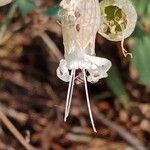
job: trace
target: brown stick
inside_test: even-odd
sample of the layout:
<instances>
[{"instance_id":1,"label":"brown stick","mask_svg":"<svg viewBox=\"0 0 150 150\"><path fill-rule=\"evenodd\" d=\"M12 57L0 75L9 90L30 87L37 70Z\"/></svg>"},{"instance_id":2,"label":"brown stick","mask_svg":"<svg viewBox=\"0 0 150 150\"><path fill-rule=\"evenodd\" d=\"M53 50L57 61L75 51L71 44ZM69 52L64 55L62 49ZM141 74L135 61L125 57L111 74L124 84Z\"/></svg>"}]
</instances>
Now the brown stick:
<instances>
[{"instance_id":1,"label":"brown stick","mask_svg":"<svg viewBox=\"0 0 150 150\"><path fill-rule=\"evenodd\" d=\"M58 60L62 59L63 57L61 53L56 45L51 39L45 32L42 33L37 36L40 36L50 50L50 51L56 58Z\"/></svg>"},{"instance_id":2,"label":"brown stick","mask_svg":"<svg viewBox=\"0 0 150 150\"><path fill-rule=\"evenodd\" d=\"M21 112L17 112L17 111L11 108L9 108L5 106L1 103L0 104L0 110L5 114L8 116L12 117L13 118L19 122L20 123L25 123L27 121L28 117L27 115Z\"/></svg>"},{"instance_id":3,"label":"brown stick","mask_svg":"<svg viewBox=\"0 0 150 150\"><path fill-rule=\"evenodd\" d=\"M112 130L116 132L124 139L130 144L137 150L147 150L147 148L133 135L127 131L127 130L120 126L109 120L103 115L100 113L99 112L96 106L95 106L93 110L94 113L97 118L98 119L105 125L112 129Z\"/></svg>"},{"instance_id":4,"label":"brown stick","mask_svg":"<svg viewBox=\"0 0 150 150\"><path fill-rule=\"evenodd\" d=\"M8 129L16 138L16 140L17 138L19 142L28 150L37 150L29 144L24 138L21 134L9 120L1 110L0 111L0 119L3 123Z\"/></svg>"}]
</instances>

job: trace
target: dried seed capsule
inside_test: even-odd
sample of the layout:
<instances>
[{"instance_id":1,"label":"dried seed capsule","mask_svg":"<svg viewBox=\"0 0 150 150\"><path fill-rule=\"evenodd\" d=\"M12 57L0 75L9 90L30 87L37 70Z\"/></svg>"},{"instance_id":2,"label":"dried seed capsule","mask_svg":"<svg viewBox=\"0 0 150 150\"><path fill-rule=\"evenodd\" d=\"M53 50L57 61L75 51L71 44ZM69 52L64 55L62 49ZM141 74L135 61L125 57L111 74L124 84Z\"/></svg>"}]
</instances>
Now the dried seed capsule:
<instances>
[{"instance_id":1,"label":"dried seed capsule","mask_svg":"<svg viewBox=\"0 0 150 150\"><path fill-rule=\"evenodd\" d=\"M136 24L137 18L137 14L135 9L131 1L129 0L102 0L104 1L100 2L100 15L101 19L99 31L98 31L102 36L111 41L121 41L121 40L126 38L129 37L134 30Z\"/></svg>"}]
</instances>

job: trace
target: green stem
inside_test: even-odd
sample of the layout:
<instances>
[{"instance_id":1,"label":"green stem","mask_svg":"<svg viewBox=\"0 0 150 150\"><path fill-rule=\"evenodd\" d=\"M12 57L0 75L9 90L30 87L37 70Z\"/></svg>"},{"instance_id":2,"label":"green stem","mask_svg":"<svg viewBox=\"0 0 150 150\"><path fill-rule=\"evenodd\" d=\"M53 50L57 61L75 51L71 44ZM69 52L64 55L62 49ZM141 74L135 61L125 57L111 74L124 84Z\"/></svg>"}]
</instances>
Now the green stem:
<instances>
[{"instance_id":1,"label":"green stem","mask_svg":"<svg viewBox=\"0 0 150 150\"><path fill-rule=\"evenodd\" d=\"M6 19L2 25L0 29L0 39L2 39L5 33L10 22L13 17L17 7L15 3L11 6L11 7L9 11Z\"/></svg>"}]
</instances>

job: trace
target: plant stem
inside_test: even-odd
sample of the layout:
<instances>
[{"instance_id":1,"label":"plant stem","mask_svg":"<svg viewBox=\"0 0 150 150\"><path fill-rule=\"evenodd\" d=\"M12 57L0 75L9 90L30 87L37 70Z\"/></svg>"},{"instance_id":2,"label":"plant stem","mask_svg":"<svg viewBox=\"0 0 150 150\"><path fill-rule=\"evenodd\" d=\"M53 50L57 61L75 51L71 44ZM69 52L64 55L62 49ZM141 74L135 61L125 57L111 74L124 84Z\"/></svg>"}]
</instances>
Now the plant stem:
<instances>
[{"instance_id":1,"label":"plant stem","mask_svg":"<svg viewBox=\"0 0 150 150\"><path fill-rule=\"evenodd\" d=\"M4 122L3 123L8 129L18 140L26 149L27 150L37 150L29 144L24 138L22 135L16 128L9 120L1 110L0 111L0 121Z\"/></svg>"}]
</instances>

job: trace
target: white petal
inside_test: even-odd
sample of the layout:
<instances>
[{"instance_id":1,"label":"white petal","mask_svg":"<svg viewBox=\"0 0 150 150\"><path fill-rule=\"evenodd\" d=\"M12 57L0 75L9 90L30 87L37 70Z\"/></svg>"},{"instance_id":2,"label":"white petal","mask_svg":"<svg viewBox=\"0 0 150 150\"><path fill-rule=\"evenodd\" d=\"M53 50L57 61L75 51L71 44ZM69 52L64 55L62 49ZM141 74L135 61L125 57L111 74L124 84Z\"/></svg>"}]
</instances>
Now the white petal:
<instances>
[{"instance_id":1,"label":"white petal","mask_svg":"<svg viewBox=\"0 0 150 150\"><path fill-rule=\"evenodd\" d=\"M66 82L69 82L70 81L70 77L68 68L66 66L67 63L63 58L60 62L59 66L56 71L57 76L62 80Z\"/></svg>"},{"instance_id":2,"label":"white petal","mask_svg":"<svg viewBox=\"0 0 150 150\"><path fill-rule=\"evenodd\" d=\"M90 74L87 79L89 83L90 82L94 83L99 81L98 80L102 78L106 78L108 76L107 72L110 68L112 64L111 63L108 59L94 56L90 56L86 55L86 57L92 64L93 65L86 70L90 73L88 74ZM95 67L96 65L96 69Z\"/></svg>"}]
</instances>

